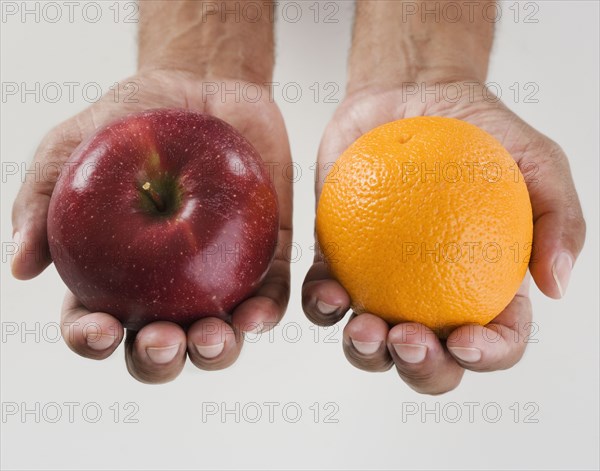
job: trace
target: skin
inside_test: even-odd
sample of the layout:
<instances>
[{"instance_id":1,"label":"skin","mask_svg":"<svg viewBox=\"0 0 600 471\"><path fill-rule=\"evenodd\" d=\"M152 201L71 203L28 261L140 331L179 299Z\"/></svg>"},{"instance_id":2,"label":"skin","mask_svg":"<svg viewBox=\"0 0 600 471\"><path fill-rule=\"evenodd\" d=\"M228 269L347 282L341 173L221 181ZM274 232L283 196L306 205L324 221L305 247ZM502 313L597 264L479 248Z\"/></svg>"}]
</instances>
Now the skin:
<instances>
[{"instance_id":1,"label":"skin","mask_svg":"<svg viewBox=\"0 0 600 471\"><path fill-rule=\"evenodd\" d=\"M455 82L462 88L465 81L484 82L493 36L493 24L478 19L453 23L406 15L406 2L358 1L353 44L350 57L347 95L324 134L318 157L321 170L363 133L384 122L404 117L434 114L464 119L482 127L502 141L523 170L528 162L538 166L537 184L529 186L535 218L534 239L537 251L529 268L539 288L553 299L564 295L571 267L584 244L585 226L565 155L557 144L525 124L501 104L485 100L480 85L473 92L473 99L436 103L414 97L406 99L406 82L418 82L420 86ZM273 32L268 11L257 23L219 21L219 15L204 15L193 2L169 2L168 7L157 2L140 1L140 69L132 79L141 84L136 103L115 103L112 95L52 130L39 146L34 161L43 165L64 162L78 143L107 121L128 113L156 107L184 107L209 112L233 125L252 142L266 162L284 165L290 161L289 145L281 116L275 105L266 99L253 104L232 97L202 96L202 84L208 81L249 83L266 83L273 74ZM400 324L392 328L372 314L353 316L344 330L344 352L353 365L369 371L384 371L395 365L401 377L415 390L435 395L456 388L465 370L488 371L512 367L523 354L531 313L527 277L516 297L500 316L486 327L464 327L470 335L452 335L443 343L419 324ZM130 374L144 382L166 382L181 372L187 354L197 367L208 370L225 368L234 362L241 348L244 331L275 324L283 314L289 296L289 266L283 249L291 242L291 184L279 176L275 182L279 197L281 226L276 260L259 293L236 309L231 325L209 317L197 322L186 332L173 323L156 322L126 336L126 359ZM48 203L54 184L49 171L47 181L26 180L13 206L13 232L20 249L13 261L13 274L22 280L36 276L50 263L45 232ZM64 338L71 349L87 358L108 358L124 337L123 327L109 313L90 313L68 292L62 312ZM303 305L307 316L319 325L330 325L341 320L351 304L346 291L328 275L326 266L318 257L306 277L303 289ZM85 325L100 326L100 332L88 345L85 335ZM480 359L468 362L457 357L477 352L455 348L479 349ZM321 174L316 188L318 197L325 174ZM484 342L485 335L499 339L496 343ZM572 263L556 263L560 254ZM401 359L397 353L397 347L411 362ZM34 247L36 257L23 254Z\"/></svg>"},{"instance_id":2,"label":"skin","mask_svg":"<svg viewBox=\"0 0 600 471\"><path fill-rule=\"evenodd\" d=\"M248 139L271 168L280 169L291 163L290 150L283 119L265 84L271 80L273 69L273 24L267 11L258 22L222 22L218 14L204 16L197 2L161 2L140 2L139 73L123 81L122 97L128 96L127 82L135 82L140 86L133 103L117 100L112 93L82 112L54 128L43 140L36 153L33 164L57 168L66 160L78 144L107 122L130 113L158 107L185 108L213 115L231 124ZM289 258L286 253L292 239L292 184L281 171L273 171L280 209L279 240L274 262L256 294L233 310L231 324L210 316L196 322L186 331L171 322L154 322L137 331L125 331L115 317L103 312L90 312L68 291L66 295L61 313L63 338L73 351L87 358L104 359L111 355L125 337L126 366L133 377L145 383L161 383L173 380L181 371L187 358L200 369L217 370L230 366L239 356L245 332L266 330L281 320L289 298ZM44 172L46 179L29 178L22 186L13 206L13 233L20 249L11 263L15 278L30 279L42 272L50 262L46 231L48 205L57 177L49 172ZM237 100L233 94L208 93L205 85L209 82L228 89L254 84L260 88L262 98L256 102ZM34 247L35 255L25 254ZM267 10L269 4L260 4Z\"/></svg>"},{"instance_id":3,"label":"skin","mask_svg":"<svg viewBox=\"0 0 600 471\"><path fill-rule=\"evenodd\" d=\"M534 129L509 110L481 85L485 81L493 35L493 23L481 20L481 12L476 10L471 22L468 11L463 11L461 22L448 24L442 17L406 15L406 2L377 1L358 1L350 56L347 95L324 132L318 155L318 167L321 171L316 187L317 201L323 185L325 172L343 151L362 134L386 122L414 116L435 115L459 118L476 125L493 135L507 148L526 177L533 210L534 226L534 249L530 263L530 273L540 290L549 297L561 298L566 290L571 269L584 244L585 224L566 156L558 144ZM343 332L343 348L348 361L358 368L368 371L385 371L395 366L401 378L414 390L428 394L440 394L458 387L465 370L492 371L513 367L523 355L531 328L532 310L529 295L530 278L529 273L515 297L502 313L486 326L464 326L451 333L447 340L438 339L426 326L414 323L402 323L391 327L373 314L352 315ZM308 318L318 325L331 325L341 320L350 307L350 299L343 287L332 278L323 260L317 256L304 281L302 296L304 310ZM430 91L437 84L444 84L447 90L461 90L461 100L446 99L420 93L425 87ZM422 2L421 8L435 9L435 2Z\"/></svg>"}]
</instances>

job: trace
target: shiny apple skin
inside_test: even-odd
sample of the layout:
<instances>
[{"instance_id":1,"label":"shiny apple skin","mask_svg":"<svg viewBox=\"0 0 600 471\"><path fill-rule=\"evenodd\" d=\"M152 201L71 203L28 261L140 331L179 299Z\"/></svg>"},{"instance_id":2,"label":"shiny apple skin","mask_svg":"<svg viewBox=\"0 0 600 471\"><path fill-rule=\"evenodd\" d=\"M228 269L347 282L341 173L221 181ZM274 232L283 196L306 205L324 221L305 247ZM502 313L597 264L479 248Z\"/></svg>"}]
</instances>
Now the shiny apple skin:
<instances>
[{"instance_id":1,"label":"shiny apple skin","mask_svg":"<svg viewBox=\"0 0 600 471\"><path fill-rule=\"evenodd\" d=\"M159 320L172 321L184 326L199 318L214 316L226 319L237 305L252 294L271 264L277 243L279 222L276 191L259 154L249 142L231 126L216 117L184 110L156 109L128 116L104 127L76 149L64 167L51 198L47 226L50 251L58 272L68 287L89 310L113 314L128 328L137 329L150 322ZM155 181L173 181L180 194L180 206L169 215L151 212L140 186L148 179Z\"/></svg>"}]
</instances>

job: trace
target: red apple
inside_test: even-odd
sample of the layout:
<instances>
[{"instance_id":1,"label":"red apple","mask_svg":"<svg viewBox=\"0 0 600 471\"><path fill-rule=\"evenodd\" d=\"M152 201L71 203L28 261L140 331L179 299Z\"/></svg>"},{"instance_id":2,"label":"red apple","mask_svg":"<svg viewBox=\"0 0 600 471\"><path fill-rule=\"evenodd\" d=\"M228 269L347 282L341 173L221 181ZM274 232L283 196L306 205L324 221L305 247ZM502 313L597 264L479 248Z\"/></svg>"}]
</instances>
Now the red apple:
<instances>
[{"instance_id":1,"label":"red apple","mask_svg":"<svg viewBox=\"0 0 600 471\"><path fill-rule=\"evenodd\" d=\"M77 148L66 164L50 201L47 230L51 255L59 274L72 292L89 310L106 312L115 316L127 327L136 329L151 321L165 320L187 325L198 318L216 316L225 319L238 304L251 295L267 271L273 258L278 236L278 206L276 192L260 156L250 143L231 126L218 118L183 110L158 109L127 116L104 127Z\"/></svg>"}]
</instances>

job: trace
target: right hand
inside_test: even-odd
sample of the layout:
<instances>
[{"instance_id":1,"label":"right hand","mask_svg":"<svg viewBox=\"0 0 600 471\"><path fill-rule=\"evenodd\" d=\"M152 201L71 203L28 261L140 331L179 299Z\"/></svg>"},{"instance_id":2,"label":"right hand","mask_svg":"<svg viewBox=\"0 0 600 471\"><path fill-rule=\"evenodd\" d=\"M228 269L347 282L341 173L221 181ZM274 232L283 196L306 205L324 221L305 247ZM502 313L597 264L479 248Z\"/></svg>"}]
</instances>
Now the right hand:
<instances>
[{"instance_id":1,"label":"right hand","mask_svg":"<svg viewBox=\"0 0 600 471\"><path fill-rule=\"evenodd\" d=\"M585 236L585 222L570 171L567 157L559 146L524 122L499 101L488 98L492 93L483 88L465 88L459 101L433 99L423 100L420 95L412 95L400 85L387 89L366 89L348 96L338 109L323 136L319 150L316 195L318 201L325 179L325 170L331 168L344 150L363 134L378 126L395 120L417 116L442 116L464 120L478 126L496 137L511 154L524 173L537 168L536 178L527 181L533 210L534 233L533 238L534 253L529 266L532 277L542 292L553 298L563 297L573 263L583 247ZM421 324L406 322L391 326L371 313L352 315L344 328L343 345L345 356L355 367L368 371L385 371L395 365L400 377L411 387L420 393L439 394L452 390L460 383L465 369L476 371L493 371L512 367L523 355L532 324L532 309L529 297L529 274L509 306L486 326L466 325L458 328L445 340L437 338L433 331ZM351 299L344 287L333 278L326 263L319 254L306 276L303 287L303 307L307 317L317 325L329 326L339 322L351 307ZM455 83L458 90L466 84L478 83L476 79L466 78ZM440 84L453 84L450 80L442 79L422 87L430 89ZM557 260L565 256L571 257L567 266L557 268Z\"/></svg>"},{"instance_id":2,"label":"right hand","mask_svg":"<svg viewBox=\"0 0 600 471\"><path fill-rule=\"evenodd\" d=\"M49 202L62 166L77 146L105 124L124 115L154 108L186 108L216 116L231 124L251 142L265 161L285 168L291 161L289 145L283 120L277 107L269 98L269 91L262 87L262 99L251 103L231 95L203 95L203 79L188 72L156 69L140 73L122 82L122 87L134 82L140 87L134 97L130 88L121 88L118 97L130 97L129 102L120 102L112 92L82 112L62 123L48 133L37 149L32 168L44 170L26 178L14 202L12 215L13 237L18 247L12 262L12 274L20 280L30 279L41 273L51 262L46 229ZM200 319L185 332L179 325L169 322L154 322L137 331L128 331L125 350L127 366L132 376L143 382L158 383L173 380L183 368L187 353L194 364L201 369L212 370L228 367L237 359L243 342L243 333L265 325L264 331L276 324L283 316L289 297L289 261L284 252L291 242L291 182L285 179L281 171L274 173L274 182L278 195L280 211L280 228L278 246L272 266L255 295L238 306L233 313L231 325L213 317ZM68 291L61 312L62 337L73 351L87 358L103 359L112 354L124 337L124 329L118 320L109 313L89 311ZM210 79L219 87L235 88L231 81Z\"/></svg>"}]
</instances>

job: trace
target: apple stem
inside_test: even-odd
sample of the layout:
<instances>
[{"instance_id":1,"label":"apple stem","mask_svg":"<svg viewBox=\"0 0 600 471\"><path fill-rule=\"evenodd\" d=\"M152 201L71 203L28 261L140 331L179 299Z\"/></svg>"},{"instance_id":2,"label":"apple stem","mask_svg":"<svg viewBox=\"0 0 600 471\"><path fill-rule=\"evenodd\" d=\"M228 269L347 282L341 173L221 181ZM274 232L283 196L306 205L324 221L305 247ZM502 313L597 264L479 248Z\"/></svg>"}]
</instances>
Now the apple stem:
<instances>
[{"instance_id":1,"label":"apple stem","mask_svg":"<svg viewBox=\"0 0 600 471\"><path fill-rule=\"evenodd\" d=\"M165 207L164 202L159 193L154 190L149 182L145 182L142 186L142 190L144 190L145 194L149 197L154 204L158 211L160 212L164 211Z\"/></svg>"}]
</instances>

